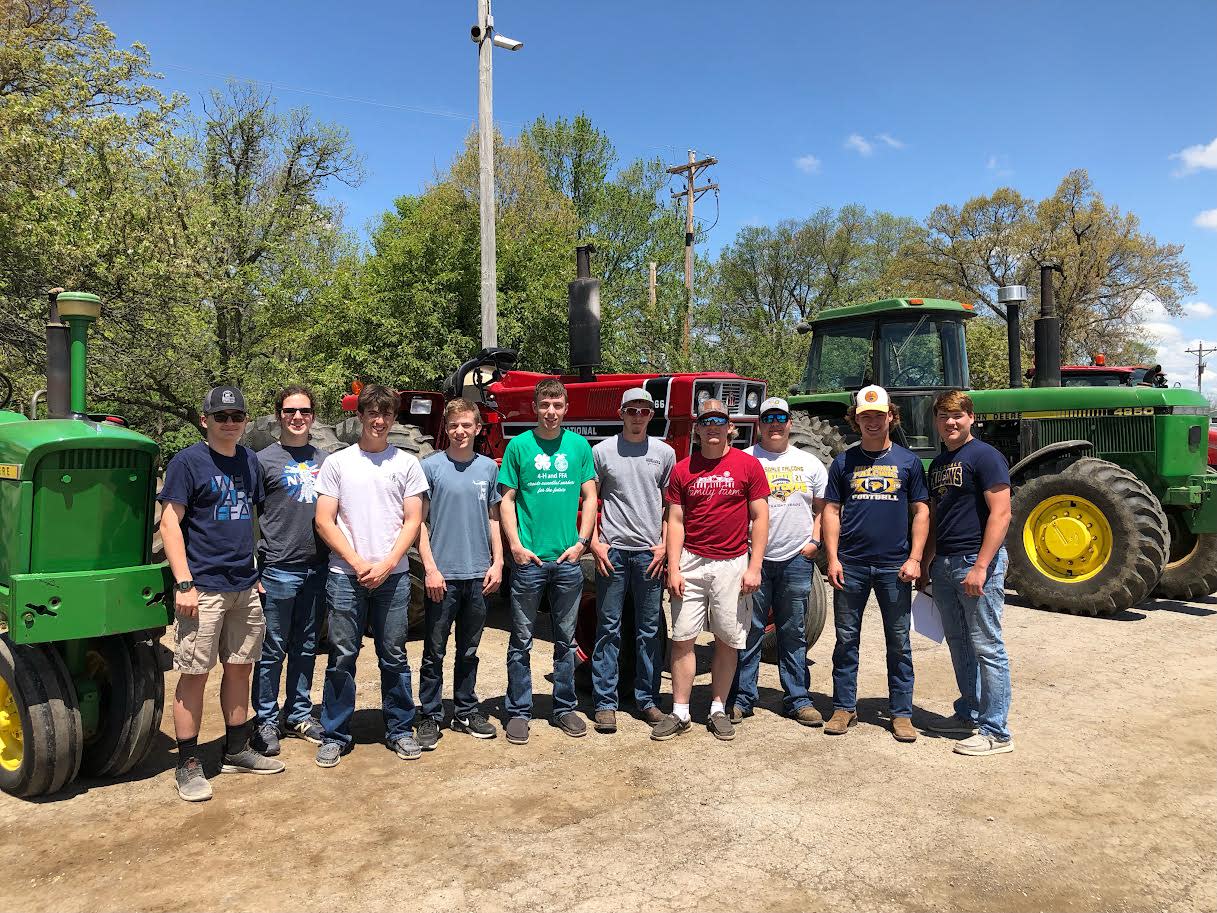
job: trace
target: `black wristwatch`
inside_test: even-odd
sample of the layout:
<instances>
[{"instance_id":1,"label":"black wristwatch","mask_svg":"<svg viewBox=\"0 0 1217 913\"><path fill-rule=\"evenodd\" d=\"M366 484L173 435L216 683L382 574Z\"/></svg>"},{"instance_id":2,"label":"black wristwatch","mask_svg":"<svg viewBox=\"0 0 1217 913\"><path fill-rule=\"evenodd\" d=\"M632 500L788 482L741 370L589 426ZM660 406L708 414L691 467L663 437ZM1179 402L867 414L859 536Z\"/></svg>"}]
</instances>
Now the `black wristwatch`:
<instances>
[{"instance_id":1,"label":"black wristwatch","mask_svg":"<svg viewBox=\"0 0 1217 913\"><path fill-rule=\"evenodd\" d=\"M589 547L591 539L585 536L580 536L577 541L581 545L586 549Z\"/></svg>"},{"instance_id":2,"label":"black wristwatch","mask_svg":"<svg viewBox=\"0 0 1217 913\"><path fill-rule=\"evenodd\" d=\"M193 580L187 580L185 581L177 582L174 587L177 592L184 593L189 591L195 587L195 584Z\"/></svg>"},{"instance_id":3,"label":"black wristwatch","mask_svg":"<svg viewBox=\"0 0 1217 913\"><path fill-rule=\"evenodd\" d=\"M809 543L815 546L817 550L822 549L822 543L820 540L813 538L809 538Z\"/></svg>"}]
</instances>

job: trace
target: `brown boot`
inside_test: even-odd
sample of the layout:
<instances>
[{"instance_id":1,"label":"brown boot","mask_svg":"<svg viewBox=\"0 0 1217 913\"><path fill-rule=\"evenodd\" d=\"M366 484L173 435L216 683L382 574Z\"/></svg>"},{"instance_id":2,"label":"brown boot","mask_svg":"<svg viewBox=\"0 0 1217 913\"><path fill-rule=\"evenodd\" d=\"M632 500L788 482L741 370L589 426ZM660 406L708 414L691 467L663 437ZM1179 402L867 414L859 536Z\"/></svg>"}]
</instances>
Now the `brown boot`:
<instances>
[{"instance_id":1,"label":"brown boot","mask_svg":"<svg viewBox=\"0 0 1217 913\"><path fill-rule=\"evenodd\" d=\"M913 726L909 717L893 717L891 727L894 738L898 741L911 743L917 741L917 733Z\"/></svg>"},{"instance_id":2,"label":"brown boot","mask_svg":"<svg viewBox=\"0 0 1217 913\"><path fill-rule=\"evenodd\" d=\"M656 725L667 716L657 706L651 706L642 712L642 717L645 722L652 726Z\"/></svg>"},{"instance_id":3,"label":"brown boot","mask_svg":"<svg viewBox=\"0 0 1217 913\"><path fill-rule=\"evenodd\" d=\"M616 717L615 710L596 710L594 716L594 727L597 732L609 734L617 732Z\"/></svg>"},{"instance_id":4,"label":"brown boot","mask_svg":"<svg viewBox=\"0 0 1217 913\"><path fill-rule=\"evenodd\" d=\"M856 724L858 718L856 712L840 709L836 709L831 717L824 727L825 734L838 735L845 734L850 727Z\"/></svg>"},{"instance_id":5,"label":"brown boot","mask_svg":"<svg viewBox=\"0 0 1217 913\"><path fill-rule=\"evenodd\" d=\"M818 727L824 724L823 717L815 707L810 705L801 708L793 714L793 717L799 724L810 727Z\"/></svg>"}]
</instances>

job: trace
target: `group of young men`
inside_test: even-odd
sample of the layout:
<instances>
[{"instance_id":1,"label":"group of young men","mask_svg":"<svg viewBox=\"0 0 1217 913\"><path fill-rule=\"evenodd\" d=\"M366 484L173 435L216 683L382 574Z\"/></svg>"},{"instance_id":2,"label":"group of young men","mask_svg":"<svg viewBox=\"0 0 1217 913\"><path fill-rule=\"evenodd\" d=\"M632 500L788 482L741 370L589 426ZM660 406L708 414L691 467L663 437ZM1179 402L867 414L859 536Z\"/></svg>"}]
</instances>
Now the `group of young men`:
<instances>
[{"instance_id":1,"label":"group of young men","mask_svg":"<svg viewBox=\"0 0 1217 913\"><path fill-rule=\"evenodd\" d=\"M534 705L530 659L539 606L547 600L553 636L553 688L548 721L570 737L586 736L587 726L576 708L574 631L584 588L583 554L590 551L596 567L597 623L592 665L595 730L616 732L620 650L635 650L634 702L657 742L689 732L696 639L705 630L714 636L707 729L726 742L757 705L761 641L772 616L785 715L839 736L856 723L856 688L862 611L873 589L886 632L890 726L897 741L913 741L910 609L913 584L933 585L960 692L952 717L926 727L962 736L954 751L975 756L1011 751L1009 668L1000 631L1010 479L1001 454L972 436L972 401L959 390L940 395L934 408L944 448L926 476L917 457L890 439L900 414L881 387L864 387L847 417L862 439L828 467L791 443L792 414L785 400L771 397L760 406L759 442L745 451L731 446L736 430L722 402L707 399L697 409L694 453L680 461L670 446L646 433L656 405L645 388L630 389L621 398L622 432L593 446L563 425L568 395L559 380L542 380L534 391L537 426L509 440L501 464L473 451L482 421L476 404L456 398L443 411L448 447L422 461L388 443L399 405L396 392L370 384L357 397L362 430L358 444L328 455L308 442L316 405L308 388L289 386L276 398L281 440L253 455L239 443L248 416L240 390L217 386L203 402L205 437L170 460L161 493L163 542L176 585L175 667L180 674L172 710L180 754L175 783L182 799L202 802L213 795L196 746L206 681L217 660L224 667L219 697L226 727L221 773L282 773L280 739L287 735L315 743L317 765L333 768L352 747L356 665L365 630L371 629L378 660L386 745L404 760L435 749L444 731L443 663L453 626L456 632L451 730L487 740L498 734L475 694L487 596L509 579L510 630L503 729L508 743L527 744ZM812 703L804 624L816 558L822 550L834 591L833 714L826 724ZM411 588L407 552L416 544L425 574L424 644L416 705L405 648ZM672 710L660 710L664 589L670 594ZM312 715L312 674L324 619L330 646L319 720ZM634 644L622 644L623 613L632 605ZM284 706L278 698L286 664Z\"/></svg>"}]
</instances>

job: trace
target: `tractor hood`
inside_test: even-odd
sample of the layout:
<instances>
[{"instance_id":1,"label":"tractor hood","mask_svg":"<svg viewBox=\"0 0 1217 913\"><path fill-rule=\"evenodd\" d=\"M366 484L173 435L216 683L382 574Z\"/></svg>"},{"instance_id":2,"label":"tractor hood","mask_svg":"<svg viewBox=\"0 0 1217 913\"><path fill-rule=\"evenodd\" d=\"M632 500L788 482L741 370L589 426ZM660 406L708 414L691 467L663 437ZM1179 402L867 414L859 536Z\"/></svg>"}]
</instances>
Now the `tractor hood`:
<instances>
[{"instance_id":1,"label":"tractor hood","mask_svg":"<svg viewBox=\"0 0 1217 913\"><path fill-rule=\"evenodd\" d=\"M0 468L7 469L3 477L13 479L31 479L36 465L46 454L67 450L134 450L146 453L154 460L158 449L156 443L143 435L111 423L64 419L43 419L45 420L4 423L0 428Z\"/></svg>"},{"instance_id":2,"label":"tractor hood","mask_svg":"<svg viewBox=\"0 0 1217 913\"><path fill-rule=\"evenodd\" d=\"M1179 388L1125 387L1053 387L970 391L977 414L1021 413L1024 418L1045 417L1068 417L1082 414L1091 409L1150 408L1156 414L1184 414L1207 415L1210 407L1206 399L1196 391ZM1039 412L1052 412L1053 416L1035 416Z\"/></svg>"}]
</instances>

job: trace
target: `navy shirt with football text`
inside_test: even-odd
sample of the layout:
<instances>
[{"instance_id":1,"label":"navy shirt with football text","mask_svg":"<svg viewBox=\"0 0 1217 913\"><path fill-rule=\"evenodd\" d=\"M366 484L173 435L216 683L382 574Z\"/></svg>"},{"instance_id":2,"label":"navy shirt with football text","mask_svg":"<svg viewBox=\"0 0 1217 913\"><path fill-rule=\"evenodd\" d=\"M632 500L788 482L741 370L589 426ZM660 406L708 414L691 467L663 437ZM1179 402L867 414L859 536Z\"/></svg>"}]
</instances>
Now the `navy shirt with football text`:
<instances>
[{"instance_id":1,"label":"navy shirt with football text","mask_svg":"<svg viewBox=\"0 0 1217 913\"><path fill-rule=\"evenodd\" d=\"M870 454L859 446L852 447L835 458L829 470L825 499L840 504L840 530L837 552L840 563L898 569L909 557L910 504L929 500L924 471L920 460L906 448L894 444L882 455Z\"/></svg>"},{"instance_id":2,"label":"navy shirt with football text","mask_svg":"<svg viewBox=\"0 0 1217 913\"><path fill-rule=\"evenodd\" d=\"M986 442L973 438L954 451L944 450L931 462L929 476L929 484L934 510L936 555L961 556L974 555L979 552L990 511L984 496L986 491L996 486L1010 484L1008 465L1001 453Z\"/></svg>"}]
</instances>

